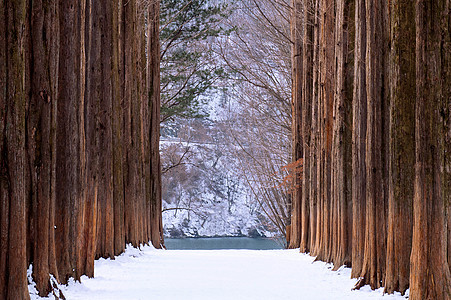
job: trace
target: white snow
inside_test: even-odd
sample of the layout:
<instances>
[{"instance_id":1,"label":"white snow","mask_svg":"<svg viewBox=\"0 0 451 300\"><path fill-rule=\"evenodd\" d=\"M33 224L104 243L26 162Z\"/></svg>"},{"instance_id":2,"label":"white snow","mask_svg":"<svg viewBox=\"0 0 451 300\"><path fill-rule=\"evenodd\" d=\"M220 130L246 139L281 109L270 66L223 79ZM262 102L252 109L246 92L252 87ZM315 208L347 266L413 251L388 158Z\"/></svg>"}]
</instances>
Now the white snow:
<instances>
[{"instance_id":1,"label":"white snow","mask_svg":"<svg viewBox=\"0 0 451 300\"><path fill-rule=\"evenodd\" d=\"M125 253L113 260L101 259L95 262L95 278L90 279L85 276L78 282L71 281L68 286L62 286L61 289L68 300L74 299L117 299L196 300L240 300L254 300L327 299L406 299L398 293L394 295L383 295L383 288L372 292L367 286L358 291L351 291L357 280L350 278L350 268L341 268L337 271L331 271L331 265L320 262L313 262L314 258L295 250L158 250L146 245L140 250L129 247ZM33 294L31 299L42 299Z\"/></svg>"},{"instance_id":2,"label":"white snow","mask_svg":"<svg viewBox=\"0 0 451 300\"><path fill-rule=\"evenodd\" d=\"M238 161L228 151L223 144L214 142L213 136L217 136L216 140L221 140L220 136L212 135L201 141L184 142L180 140L167 138L161 142L160 146L163 168L173 159L171 154L176 154L179 158L188 146L190 152L184 159L184 164L169 171L162 176L162 191L164 236L169 237L185 237L244 236L262 235L268 237L276 236L276 231L269 226L267 218L263 214L258 201L253 197L252 192L246 184L244 179L233 169L238 168ZM204 124L211 131L218 130L215 125L210 127ZM190 208L186 209L174 209L176 208Z\"/></svg>"}]
</instances>

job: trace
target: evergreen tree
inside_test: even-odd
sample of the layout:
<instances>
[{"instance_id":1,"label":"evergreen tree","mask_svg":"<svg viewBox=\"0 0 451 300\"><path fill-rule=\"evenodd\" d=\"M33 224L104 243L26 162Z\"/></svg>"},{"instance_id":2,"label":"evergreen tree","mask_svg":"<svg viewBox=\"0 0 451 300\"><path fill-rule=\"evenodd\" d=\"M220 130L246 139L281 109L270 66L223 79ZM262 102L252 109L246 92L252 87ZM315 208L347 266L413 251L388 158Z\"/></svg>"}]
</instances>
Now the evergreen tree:
<instances>
[{"instance_id":1,"label":"evergreen tree","mask_svg":"<svg viewBox=\"0 0 451 300\"><path fill-rule=\"evenodd\" d=\"M229 14L229 5L221 1L215 2L204 0L161 0L160 34L161 56L161 121L172 120L177 116L187 118L207 116L202 107L204 103L202 96L212 89L216 81L224 75L224 69L213 61L213 40L228 35L233 29L225 26L223 21Z\"/></svg>"}]
</instances>

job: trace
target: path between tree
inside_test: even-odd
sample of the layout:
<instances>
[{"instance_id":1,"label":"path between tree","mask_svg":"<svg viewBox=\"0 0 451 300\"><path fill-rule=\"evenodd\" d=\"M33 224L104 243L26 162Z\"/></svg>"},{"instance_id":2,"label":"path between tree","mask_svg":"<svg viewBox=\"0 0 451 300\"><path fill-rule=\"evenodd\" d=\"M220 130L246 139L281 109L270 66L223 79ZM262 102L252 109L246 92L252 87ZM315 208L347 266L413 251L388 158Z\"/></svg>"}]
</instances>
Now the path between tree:
<instances>
[{"instance_id":1,"label":"path between tree","mask_svg":"<svg viewBox=\"0 0 451 300\"><path fill-rule=\"evenodd\" d=\"M405 299L401 294L382 296L382 289L371 291L367 286L358 291L350 291L357 280L350 279L350 269L342 268L335 272L330 270L331 265L320 262L313 262L313 258L294 250L198 250L194 251L184 250L157 250L146 246L141 250L128 248L126 252L114 260L96 260L94 280L83 276L81 283L70 282L68 286L61 287L67 299L133 299L184 300L188 299L205 300L227 299L232 300L297 299Z\"/></svg>"}]
</instances>

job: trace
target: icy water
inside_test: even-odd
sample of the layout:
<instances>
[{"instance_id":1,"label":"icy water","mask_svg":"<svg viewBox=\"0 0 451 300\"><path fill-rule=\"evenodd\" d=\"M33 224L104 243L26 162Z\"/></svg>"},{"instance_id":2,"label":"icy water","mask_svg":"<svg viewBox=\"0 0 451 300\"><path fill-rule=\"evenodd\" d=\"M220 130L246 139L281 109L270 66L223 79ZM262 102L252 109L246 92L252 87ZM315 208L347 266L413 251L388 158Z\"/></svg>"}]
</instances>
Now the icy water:
<instances>
[{"instance_id":1,"label":"icy water","mask_svg":"<svg viewBox=\"0 0 451 300\"><path fill-rule=\"evenodd\" d=\"M263 238L234 237L233 237L220 237L216 238L183 238L179 239L171 238L165 238L165 244L168 250L211 250L234 249L261 250L268 250L283 249L282 242L273 239Z\"/></svg>"}]
</instances>

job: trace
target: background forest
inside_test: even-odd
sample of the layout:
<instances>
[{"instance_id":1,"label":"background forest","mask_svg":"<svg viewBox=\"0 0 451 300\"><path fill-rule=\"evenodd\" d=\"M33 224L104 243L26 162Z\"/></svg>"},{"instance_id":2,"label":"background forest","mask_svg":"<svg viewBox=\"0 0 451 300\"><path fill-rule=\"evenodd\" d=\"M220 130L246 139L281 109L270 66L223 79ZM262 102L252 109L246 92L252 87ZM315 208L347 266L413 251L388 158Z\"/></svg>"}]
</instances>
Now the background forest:
<instances>
[{"instance_id":1,"label":"background forest","mask_svg":"<svg viewBox=\"0 0 451 300\"><path fill-rule=\"evenodd\" d=\"M289 37L289 3L269 1L176 1L162 1L161 40L163 49L162 60L162 137L161 150L163 170L163 197L165 234L169 236L237 236L241 235L260 236L284 236L290 210L289 195L279 186L284 174L282 167L288 163L290 158L291 115L291 67Z\"/></svg>"}]
</instances>

